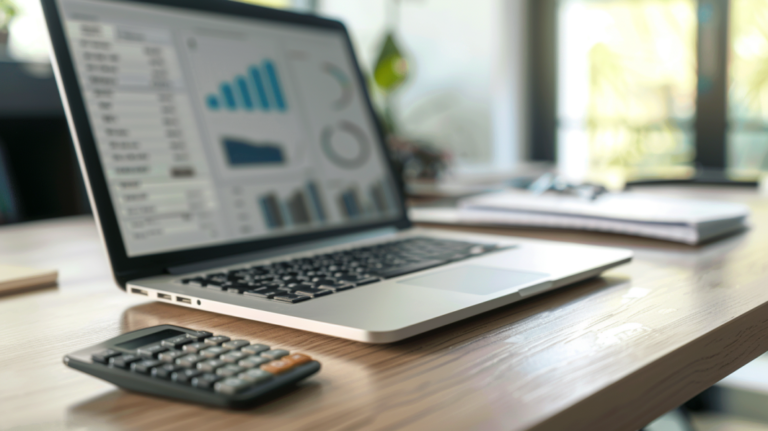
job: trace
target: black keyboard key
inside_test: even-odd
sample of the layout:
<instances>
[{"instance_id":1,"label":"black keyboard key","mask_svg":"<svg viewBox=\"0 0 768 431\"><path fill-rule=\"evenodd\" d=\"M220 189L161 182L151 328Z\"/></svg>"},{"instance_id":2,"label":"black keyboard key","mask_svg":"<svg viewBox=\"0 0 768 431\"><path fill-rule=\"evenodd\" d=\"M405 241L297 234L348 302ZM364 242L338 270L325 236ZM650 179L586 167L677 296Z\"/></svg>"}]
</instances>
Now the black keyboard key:
<instances>
[{"instance_id":1,"label":"black keyboard key","mask_svg":"<svg viewBox=\"0 0 768 431\"><path fill-rule=\"evenodd\" d=\"M308 300L311 298L307 296L303 296L289 293L282 292L281 294L275 295L273 299L280 302L292 303L292 304Z\"/></svg>"},{"instance_id":2,"label":"black keyboard key","mask_svg":"<svg viewBox=\"0 0 768 431\"><path fill-rule=\"evenodd\" d=\"M154 343L137 349L137 354L144 358L153 359L157 358L159 354L164 352L168 350L168 348L163 346L159 343Z\"/></svg>"},{"instance_id":3,"label":"black keyboard key","mask_svg":"<svg viewBox=\"0 0 768 431\"><path fill-rule=\"evenodd\" d=\"M250 290L243 293L246 296L251 296L260 298L271 299L278 293L284 293L279 290L275 289L261 288L263 289Z\"/></svg>"},{"instance_id":4,"label":"black keyboard key","mask_svg":"<svg viewBox=\"0 0 768 431\"><path fill-rule=\"evenodd\" d=\"M116 351L111 349L109 349L93 354L92 357L93 362L104 364L109 364L109 360L114 357L121 355L121 352Z\"/></svg>"},{"instance_id":5,"label":"black keyboard key","mask_svg":"<svg viewBox=\"0 0 768 431\"><path fill-rule=\"evenodd\" d=\"M150 374L153 368L154 368L165 364L161 361L153 359L146 359L141 361L132 363L131 366L131 370L138 373L143 374Z\"/></svg>"},{"instance_id":6,"label":"black keyboard key","mask_svg":"<svg viewBox=\"0 0 768 431\"><path fill-rule=\"evenodd\" d=\"M319 289L302 288L295 290L295 294L303 296L308 296L312 298L316 298L329 295L335 293L331 290Z\"/></svg>"},{"instance_id":7,"label":"black keyboard key","mask_svg":"<svg viewBox=\"0 0 768 431\"><path fill-rule=\"evenodd\" d=\"M342 283L336 282L330 281L332 282L323 283L319 284L318 288L324 290L331 290L335 292L339 292L349 290L354 288L355 286L354 284L346 283L347 282Z\"/></svg>"},{"instance_id":8,"label":"black keyboard key","mask_svg":"<svg viewBox=\"0 0 768 431\"><path fill-rule=\"evenodd\" d=\"M123 354L123 355L110 358L110 365L116 368L129 369L132 363L142 360L142 358L137 355L131 354Z\"/></svg>"},{"instance_id":9,"label":"black keyboard key","mask_svg":"<svg viewBox=\"0 0 768 431\"><path fill-rule=\"evenodd\" d=\"M356 280L354 283L357 286L362 286L375 283L381 281L381 279L377 277L367 277Z\"/></svg>"},{"instance_id":10,"label":"black keyboard key","mask_svg":"<svg viewBox=\"0 0 768 431\"><path fill-rule=\"evenodd\" d=\"M448 262L439 260L438 260L428 260L415 264L395 267L393 268L372 271L377 275L384 278L393 278L419 271L442 265Z\"/></svg>"},{"instance_id":11,"label":"black keyboard key","mask_svg":"<svg viewBox=\"0 0 768 431\"><path fill-rule=\"evenodd\" d=\"M183 284L193 284L201 286L205 286L206 284L206 280L202 277L196 277L192 278L189 278L181 280Z\"/></svg>"}]
</instances>

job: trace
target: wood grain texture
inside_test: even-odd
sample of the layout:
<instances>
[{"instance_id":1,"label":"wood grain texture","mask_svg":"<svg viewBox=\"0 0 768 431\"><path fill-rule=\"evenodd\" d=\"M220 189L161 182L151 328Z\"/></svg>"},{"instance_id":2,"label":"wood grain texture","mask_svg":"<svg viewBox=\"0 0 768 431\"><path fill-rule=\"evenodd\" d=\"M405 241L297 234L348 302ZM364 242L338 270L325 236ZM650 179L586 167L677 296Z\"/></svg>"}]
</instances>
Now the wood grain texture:
<instances>
[{"instance_id":1,"label":"wood grain texture","mask_svg":"<svg viewBox=\"0 0 768 431\"><path fill-rule=\"evenodd\" d=\"M86 217L0 228L0 262L60 269L59 287L0 298L0 429L227 429L237 427L277 430L372 429L636 430L768 350L768 199L737 189L664 189L649 189L671 195L720 198L749 204L753 208L752 230L699 248L616 235L536 229L473 229L484 232L634 248L635 262L608 272L605 276L533 298L388 346L372 346L241 319L130 298L115 287L93 223ZM199 328L305 352L324 363L320 373L287 394L249 411L231 412L131 394L63 366L62 355L127 331L163 323Z\"/></svg>"}]
</instances>

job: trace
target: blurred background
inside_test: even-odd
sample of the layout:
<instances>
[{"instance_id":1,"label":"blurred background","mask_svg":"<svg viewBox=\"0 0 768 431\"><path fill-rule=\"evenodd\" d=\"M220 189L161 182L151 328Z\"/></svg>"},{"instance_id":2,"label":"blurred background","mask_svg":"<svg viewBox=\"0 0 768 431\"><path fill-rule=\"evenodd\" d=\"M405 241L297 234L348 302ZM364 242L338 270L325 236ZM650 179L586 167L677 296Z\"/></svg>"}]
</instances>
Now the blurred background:
<instances>
[{"instance_id":1,"label":"blurred background","mask_svg":"<svg viewBox=\"0 0 768 431\"><path fill-rule=\"evenodd\" d=\"M556 172L571 181L600 183L612 189L648 182L718 183L754 187L768 174L768 0L246 0L251 3L335 18L347 23L381 121L387 133L390 151L413 197L454 195L511 184L524 184L545 172ZM37 0L0 0L0 224L89 213L89 207L48 57L48 41ZM762 358L692 402L697 430L768 430L768 359Z\"/></svg>"},{"instance_id":2,"label":"blurred background","mask_svg":"<svg viewBox=\"0 0 768 431\"><path fill-rule=\"evenodd\" d=\"M332 17L347 22L383 124L390 135L390 147L412 194L440 194L555 171L573 182L598 182L616 190L637 181L737 182L753 186L768 169L768 1L762 0L348 0L246 0L251 3ZM6 222L32 220L89 212L48 59L47 39L39 6L36 0L0 0L0 220Z\"/></svg>"}]
</instances>

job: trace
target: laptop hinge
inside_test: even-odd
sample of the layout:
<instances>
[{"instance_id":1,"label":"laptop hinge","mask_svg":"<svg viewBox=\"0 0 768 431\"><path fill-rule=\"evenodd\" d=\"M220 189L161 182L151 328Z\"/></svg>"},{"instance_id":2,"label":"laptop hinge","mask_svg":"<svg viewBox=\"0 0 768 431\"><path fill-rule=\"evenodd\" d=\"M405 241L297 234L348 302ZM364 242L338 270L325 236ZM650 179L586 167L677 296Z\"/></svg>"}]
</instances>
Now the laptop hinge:
<instances>
[{"instance_id":1,"label":"laptop hinge","mask_svg":"<svg viewBox=\"0 0 768 431\"><path fill-rule=\"evenodd\" d=\"M215 268L229 266L251 261L269 259L292 253L305 252L326 247L335 246L358 241L374 239L393 235L400 231L394 227L377 229L315 241L307 242L281 247L277 247L252 253L241 254L183 265L168 267L166 271L170 274L175 275L199 272Z\"/></svg>"}]
</instances>

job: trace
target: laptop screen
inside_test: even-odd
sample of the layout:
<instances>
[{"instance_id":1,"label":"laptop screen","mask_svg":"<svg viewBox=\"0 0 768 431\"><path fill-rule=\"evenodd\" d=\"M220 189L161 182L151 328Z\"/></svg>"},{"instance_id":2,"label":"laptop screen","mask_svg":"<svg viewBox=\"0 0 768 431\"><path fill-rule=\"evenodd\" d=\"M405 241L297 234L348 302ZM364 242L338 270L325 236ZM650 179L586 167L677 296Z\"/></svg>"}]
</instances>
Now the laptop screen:
<instances>
[{"instance_id":1,"label":"laptop screen","mask_svg":"<svg viewBox=\"0 0 768 431\"><path fill-rule=\"evenodd\" d=\"M58 0L65 32L127 255L131 257L305 233L356 225L401 219L402 215L394 182L360 82L345 34L341 31L137 3L90 0Z\"/></svg>"}]
</instances>

